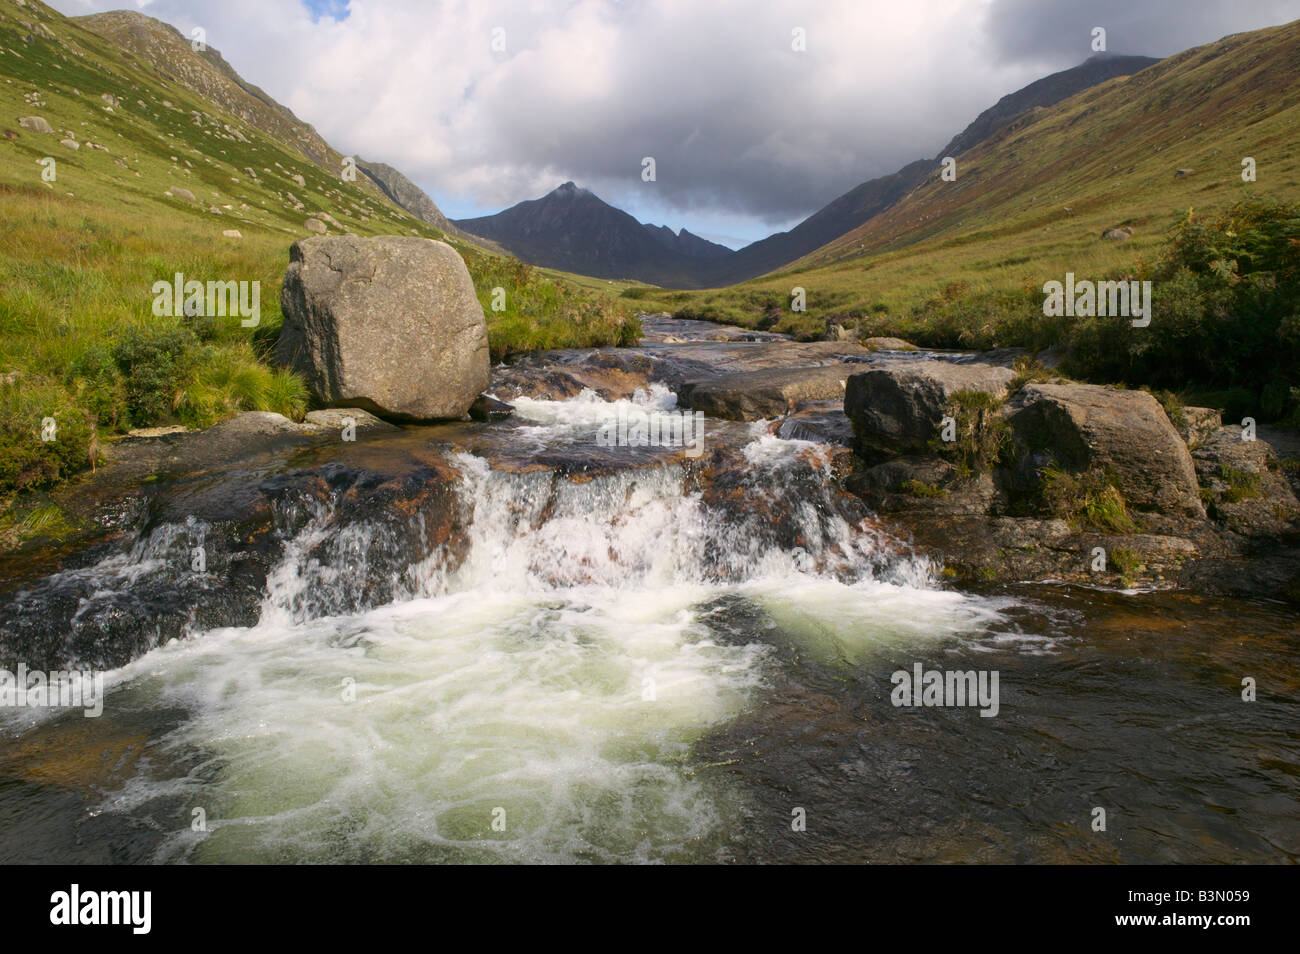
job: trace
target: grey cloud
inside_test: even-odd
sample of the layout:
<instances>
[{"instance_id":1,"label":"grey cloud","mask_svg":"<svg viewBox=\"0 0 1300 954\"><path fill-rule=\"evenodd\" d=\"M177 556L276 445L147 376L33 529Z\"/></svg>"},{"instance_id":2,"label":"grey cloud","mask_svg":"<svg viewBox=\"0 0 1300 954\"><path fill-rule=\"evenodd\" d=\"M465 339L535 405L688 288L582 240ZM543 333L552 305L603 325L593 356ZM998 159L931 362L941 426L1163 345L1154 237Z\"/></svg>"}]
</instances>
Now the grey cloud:
<instances>
[{"instance_id":1,"label":"grey cloud","mask_svg":"<svg viewBox=\"0 0 1300 954\"><path fill-rule=\"evenodd\" d=\"M1236 33L1288 22L1300 17L1300 0L1091 0L1085 4L1073 0L993 0L985 25L994 49L1009 60L1036 61L1066 57L1081 59L1090 53L1091 30L1098 25L1106 29L1108 52L1164 57Z\"/></svg>"}]
</instances>

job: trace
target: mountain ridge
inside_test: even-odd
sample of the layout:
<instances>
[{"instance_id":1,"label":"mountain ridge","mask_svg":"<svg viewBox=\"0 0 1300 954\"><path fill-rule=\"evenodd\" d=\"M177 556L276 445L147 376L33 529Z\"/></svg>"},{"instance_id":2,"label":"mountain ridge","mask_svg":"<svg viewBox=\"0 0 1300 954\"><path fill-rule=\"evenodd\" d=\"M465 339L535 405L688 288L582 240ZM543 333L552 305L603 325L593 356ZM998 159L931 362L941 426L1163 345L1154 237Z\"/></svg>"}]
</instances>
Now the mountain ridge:
<instances>
[{"instance_id":1,"label":"mountain ridge","mask_svg":"<svg viewBox=\"0 0 1300 954\"><path fill-rule=\"evenodd\" d=\"M610 245L632 250L640 247L628 221L617 220L629 233L612 239L608 233L592 240L584 253L574 232L565 232L562 221L552 219L546 241L540 241L537 207L528 204L542 202L569 187L581 194L592 195L569 182L540 199L524 201L494 215L453 221L456 226L474 235L493 240L520 257L538 264L609 279L632 278L656 284L674 284L678 287L699 288L734 284L785 267L835 240L895 205L933 173L942 157L961 154L1035 108L1049 106L1113 78L1131 74L1159 62L1158 58L1098 53L1077 66L1051 74L1000 98L955 136L934 159L918 159L889 174L864 181L811 214L792 229L771 235L735 251L698 238L684 229L678 234L662 225L656 233L672 256L671 262L652 258L618 260L611 254ZM606 227L616 228L616 219L606 217ZM656 230L629 217L638 228ZM663 230L674 237L670 241L662 236Z\"/></svg>"}]
</instances>

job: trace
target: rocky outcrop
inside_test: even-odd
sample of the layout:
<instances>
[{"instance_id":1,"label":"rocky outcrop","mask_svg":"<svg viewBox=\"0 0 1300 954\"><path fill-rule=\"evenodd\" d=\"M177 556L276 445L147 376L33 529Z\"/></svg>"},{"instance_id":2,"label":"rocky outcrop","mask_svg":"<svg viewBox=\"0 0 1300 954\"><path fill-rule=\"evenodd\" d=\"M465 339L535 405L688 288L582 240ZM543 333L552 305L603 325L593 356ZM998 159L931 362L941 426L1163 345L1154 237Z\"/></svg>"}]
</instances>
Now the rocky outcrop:
<instances>
[{"instance_id":1,"label":"rocky outcrop","mask_svg":"<svg viewBox=\"0 0 1300 954\"><path fill-rule=\"evenodd\" d=\"M1300 503L1281 471L1281 465L1271 446L1262 440L1243 441L1241 427L1227 426L1218 429L1198 447L1193 456L1211 517L1232 532L1251 539L1284 537L1300 534Z\"/></svg>"},{"instance_id":2,"label":"rocky outcrop","mask_svg":"<svg viewBox=\"0 0 1300 954\"><path fill-rule=\"evenodd\" d=\"M284 560L291 539L307 545L302 564L328 568L332 583L303 592L287 610L296 614L349 613L400 598L409 582L402 575L413 562L437 552L455 567L464 545L454 469L445 451L428 446L386 445L367 437L344 443L323 426L295 423L277 414L252 412L209 429L131 441L113 449L114 467L100 470L108 479L92 487L105 498L104 513L94 515L100 536L70 556L64 568L94 572L36 573L21 582L8 579L0 597L0 659L11 666L18 659L38 668L62 668L75 664L104 668L119 667L168 640L216 627L253 625L261 615L272 570ZM388 425L366 428L380 437ZM302 536L309 523L322 532ZM366 558L355 559L358 539Z\"/></svg>"},{"instance_id":3,"label":"rocky outcrop","mask_svg":"<svg viewBox=\"0 0 1300 954\"><path fill-rule=\"evenodd\" d=\"M1245 441L1241 427L1219 427L1217 409L1182 408L1175 426L1154 396L1142 392L1057 381L1025 385L1000 407L985 407L983 424L999 436L998 452L976 462L954 445L930 443L931 451L918 450L928 417L940 408L940 380L952 373L941 361L894 362L851 378L845 409L852 412L861 456L842 484L911 537L916 546L942 563L946 577L976 583L1052 580L1111 585L1167 585L1232 596L1273 597L1300 603L1300 504L1276 455L1264 440Z\"/></svg>"},{"instance_id":4,"label":"rocky outcrop","mask_svg":"<svg viewBox=\"0 0 1300 954\"><path fill-rule=\"evenodd\" d=\"M1149 393L1081 384L1049 383L1026 385L1013 399L1007 417L1019 446L1029 457L1053 463L1067 472L1103 471L1122 495L1126 504L1139 509L1204 517L1195 470L1190 453L1160 404Z\"/></svg>"},{"instance_id":5,"label":"rocky outcrop","mask_svg":"<svg viewBox=\"0 0 1300 954\"><path fill-rule=\"evenodd\" d=\"M1008 367L994 363L964 363L920 359L894 362L854 374L848 378L845 396L845 411L853 423L859 451L868 458L891 456L895 454L924 451L931 439L938 435L950 402L958 392L983 392L999 400L1004 397L1016 373Z\"/></svg>"},{"instance_id":6,"label":"rocky outcrop","mask_svg":"<svg viewBox=\"0 0 1300 954\"><path fill-rule=\"evenodd\" d=\"M319 403L327 406L363 408L383 417L404 422L461 418L488 384L490 372L485 318L465 263L449 245L429 239L389 236L369 238L348 235L303 239L292 246L280 301L285 318L275 353L276 361L303 374Z\"/></svg>"}]
</instances>

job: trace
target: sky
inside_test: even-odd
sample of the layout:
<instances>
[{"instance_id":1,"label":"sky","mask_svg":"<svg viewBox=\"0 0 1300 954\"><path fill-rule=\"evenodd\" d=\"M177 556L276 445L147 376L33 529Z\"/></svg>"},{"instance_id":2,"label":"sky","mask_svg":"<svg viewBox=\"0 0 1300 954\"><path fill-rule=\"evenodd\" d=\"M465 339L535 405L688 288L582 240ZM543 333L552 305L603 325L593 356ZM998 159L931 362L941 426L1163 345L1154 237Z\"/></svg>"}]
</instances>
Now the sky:
<instances>
[{"instance_id":1,"label":"sky","mask_svg":"<svg viewBox=\"0 0 1300 954\"><path fill-rule=\"evenodd\" d=\"M196 25L239 73L310 123L340 152L392 164L413 180L453 219L489 214L572 180L643 221L689 230L734 248L790 227L856 184L937 152L985 108L1043 75L1077 65L1092 53L1094 27L1104 27L1108 52L1164 56L1235 33L1300 19L1300 0L783 0L135 0L134 7L188 33ZM72 15L132 6L132 0L52 0L59 12ZM645 158L654 158L655 181L642 178Z\"/></svg>"}]
</instances>

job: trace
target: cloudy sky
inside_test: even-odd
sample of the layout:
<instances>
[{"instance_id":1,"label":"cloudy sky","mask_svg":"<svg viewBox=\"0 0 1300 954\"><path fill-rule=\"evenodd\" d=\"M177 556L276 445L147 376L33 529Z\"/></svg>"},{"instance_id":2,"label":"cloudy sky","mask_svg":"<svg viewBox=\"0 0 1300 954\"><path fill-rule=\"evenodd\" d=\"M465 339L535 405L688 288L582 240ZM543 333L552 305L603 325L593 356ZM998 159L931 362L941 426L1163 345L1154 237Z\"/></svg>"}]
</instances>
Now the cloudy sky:
<instances>
[{"instance_id":1,"label":"cloudy sky","mask_svg":"<svg viewBox=\"0 0 1300 954\"><path fill-rule=\"evenodd\" d=\"M735 247L794 224L855 184L936 152L978 114L1003 95L1090 56L1092 28L1106 28L1108 51L1163 56L1233 33L1300 19L1298 0L620 0L138 0L136 7L187 32L198 25L236 70L310 122L338 149L395 165L425 189L450 217L485 215L573 180L643 220L690 230ZM61 13L77 14L129 6L132 0L52 0ZM657 181L642 182L642 159L655 158Z\"/></svg>"}]
</instances>

